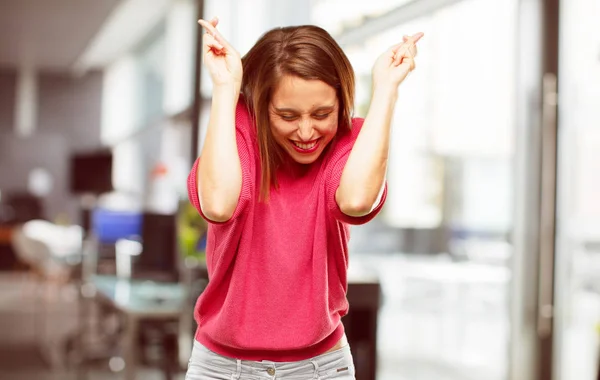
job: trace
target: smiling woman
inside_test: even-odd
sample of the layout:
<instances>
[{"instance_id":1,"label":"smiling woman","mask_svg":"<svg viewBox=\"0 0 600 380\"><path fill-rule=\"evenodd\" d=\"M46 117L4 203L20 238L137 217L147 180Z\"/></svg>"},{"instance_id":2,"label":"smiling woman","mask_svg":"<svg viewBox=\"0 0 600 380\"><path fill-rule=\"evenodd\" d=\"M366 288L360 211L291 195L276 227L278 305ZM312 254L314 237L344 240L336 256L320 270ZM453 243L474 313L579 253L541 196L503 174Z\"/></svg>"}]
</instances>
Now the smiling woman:
<instances>
[{"instance_id":1,"label":"smiling woman","mask_svg":"<svg viewBox=\"0 0 600 380\"><path fill-rule=\"evenodd\" d=\"M261 196L268 199L269 187L277 184L275 172L284 157L278 150L282 148L300 163L308 164L314 162L320 155L337 132L338 122L342 133L350 129L354 101L355 85L354 72L348 59L339 46L327 32L315 26L276 28L263 36L246 55L242 60L244 75L241 89L254 116L258 130L262 169L261 188ZM324 133L323 138L316 150L309 152L294 149L295 145L287 140L294 140L301 144L314 143L312 135L318 135ZM339 111L326 121L318 119L325 117L326 112L314 114L321 107L334 107ZM289 132L294 126L290 124L286 126L281 121L294 122L300 133L290 137ZM311 118L315 121L320 121L318 130L312 130L313 123L308 122ZM311 157L301 157L298 153L310 153ZM277 113L275 107L285 111ZM317 115L310 118L306 115Z\"/></svg>"},{"instance_id":2,"label":"smiling woman","mask_svg":"<svg viewBox=\"0 0 600 380\"><path fill-rule=\"evenodd\" d=\"M270 111L269 118L271 132L277 144L285 150L294 161L303 164L310 164L316 161L323 151L334 138L338 129L338 116L337 111L339 103L334 88L319 80L305 80L295 76L287 75L280 80L273 93L269 107Z\"/></svg>"},{"instance_id":3,"label":"smiling woman","mask_svg":"<svg viewBox=\"0 0 600 380\"><path fill-rule=\"evenodd\" d=\"M341 319L348 312L347 285L349 224L364 224L380 212L386 197L385 176L389 143L389 128L398 86L414 67L415 44L422 35L415 35L385 51L376 62L374 69L374 102L365 120L351 117L354 98L354 72L344 52L326 31L314 26L276 28L263 35L243 59L215 28L219 20L199 21L207 31L203 41L204 60L214 84L209 123L202 152L189 176L188 187L191 202L209 223L206 258L210 281L197 303L195 315L199 325L186 379L258 378L301 379L313 378L355 380L355 369Z\"/></svg>"}]
</instances>

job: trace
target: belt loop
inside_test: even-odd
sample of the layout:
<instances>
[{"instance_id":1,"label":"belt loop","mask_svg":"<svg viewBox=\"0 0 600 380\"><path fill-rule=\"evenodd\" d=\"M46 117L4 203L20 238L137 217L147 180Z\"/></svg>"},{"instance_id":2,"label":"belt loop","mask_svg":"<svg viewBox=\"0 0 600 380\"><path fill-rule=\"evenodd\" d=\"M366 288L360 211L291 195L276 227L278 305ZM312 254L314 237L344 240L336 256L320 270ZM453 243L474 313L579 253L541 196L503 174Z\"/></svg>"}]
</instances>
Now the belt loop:
<instances>
[{"instance_id":1,"label":"belt loop","mask_svg":"<svg viewBox=\"0 0 600 380\"><path fill-rule=\"evenodd\" d=\"M239 380L241 375L241 361L240 359L236 359L237 366L236 367L236 373L232 374L231 379L234 380Z\"/></svg>"},{"instance_id":2,"label":"belt loop","mask_svg":"<svg viewBox=\"0 0 600 380\"><path fill-rule=\"evenodd\" d=\"M310 360L314 367L314 375L313 379L315 379L319 380L320 378L319 373L318 375L319 370L319 366L317 362L314 360Z\"/></svg>"}]
</instances>

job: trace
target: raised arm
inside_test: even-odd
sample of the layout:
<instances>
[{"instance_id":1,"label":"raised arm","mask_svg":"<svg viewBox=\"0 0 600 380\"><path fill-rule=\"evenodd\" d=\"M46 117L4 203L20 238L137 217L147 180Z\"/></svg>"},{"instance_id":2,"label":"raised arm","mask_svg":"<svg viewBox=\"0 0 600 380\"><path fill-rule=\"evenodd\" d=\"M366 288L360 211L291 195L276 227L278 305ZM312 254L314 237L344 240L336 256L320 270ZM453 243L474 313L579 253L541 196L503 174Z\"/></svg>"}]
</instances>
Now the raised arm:
<instances>
[{"instance_id":1,"label":"raised arm","mask_svg":"<svg viewBox=\"0 0 600 380\"><path fill-rule=\"evenodd\" d=\"M394 108L396 103L398 86L415 67L416 43L424 34L419 33L409 37L405 36L403 42L390 48L379 57L375 63L372 72L373 86L371 103L363 125L343 170L339 186L336 192L336 201L342 212L347 215L357 217L369 214L377 205L381 197L386 175L389 150L390 126Z\"/></svg>"},{"instance_id":2,"label":"raised arm","mask_svg":"<svg viewBox=\"0 0 600 380\"><path fill-rule=\"evenodd\" d=\"M242 67L240 55L220 34L216 29L218 19L214 19L209 22L202 20L198 21L206 30L203 40L204 62L210 74L213 84L212 102L207 132L199 160L197 177L198 185L198 195L202 211L207 218L216 222L224 222L231 218L237 205L242 185L242 173L236 140L235 119L235 111L238 100L242 78Z\"/></svg>"}]
</instances>

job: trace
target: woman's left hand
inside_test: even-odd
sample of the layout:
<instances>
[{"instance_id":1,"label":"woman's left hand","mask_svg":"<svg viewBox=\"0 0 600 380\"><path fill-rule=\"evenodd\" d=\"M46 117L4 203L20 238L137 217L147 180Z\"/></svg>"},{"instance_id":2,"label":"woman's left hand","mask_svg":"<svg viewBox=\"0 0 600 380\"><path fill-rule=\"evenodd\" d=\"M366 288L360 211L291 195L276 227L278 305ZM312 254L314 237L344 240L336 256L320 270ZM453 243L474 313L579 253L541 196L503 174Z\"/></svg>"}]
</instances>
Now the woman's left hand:
<instances>
[{"instance_id":1,"label":"woman's left hand","mask_svg":"<svg viewBox=\"0 0 600 380\"><path fill-rule=\"evenodd\" d=\"M398 87L407 76L415 67L415 57L417 53L416 43L425 35L421 32L410 36L403 36L403 42L393 46L385 51L377 60L374 65L372 71L373 87L374 91L380 88L388 88L391 90L396 91Z\"/></svg>"}]
</instances>

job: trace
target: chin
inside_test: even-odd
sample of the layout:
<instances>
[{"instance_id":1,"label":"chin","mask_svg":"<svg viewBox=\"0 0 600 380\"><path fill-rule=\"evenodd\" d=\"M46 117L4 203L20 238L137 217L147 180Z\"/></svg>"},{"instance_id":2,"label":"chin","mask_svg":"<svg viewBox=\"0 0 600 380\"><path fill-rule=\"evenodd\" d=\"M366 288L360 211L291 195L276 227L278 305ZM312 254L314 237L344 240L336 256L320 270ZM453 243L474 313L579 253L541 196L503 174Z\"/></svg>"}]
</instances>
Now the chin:
<instances>
[{"instance_id":1,"label":"chin","mask_svg":"<svg viewBox=\"0 0 600 380\"><path fill-rule=\"evenodd\" d=\"M300 164L307 165L314 163L320 156L320 154L309 157L298 157L295 155L291 155L292 159L296 162Z\"/></svg>"}]
</instances>

